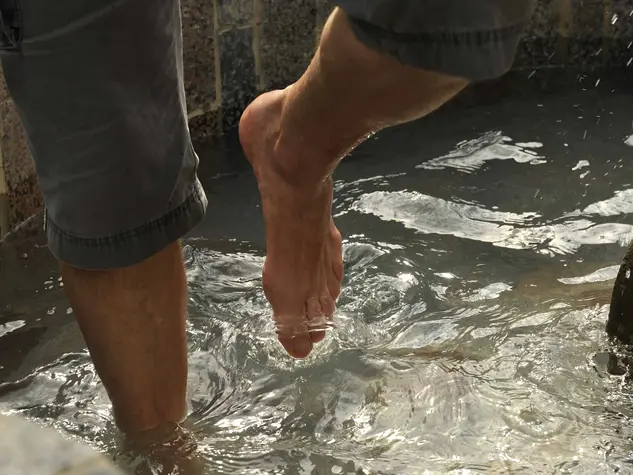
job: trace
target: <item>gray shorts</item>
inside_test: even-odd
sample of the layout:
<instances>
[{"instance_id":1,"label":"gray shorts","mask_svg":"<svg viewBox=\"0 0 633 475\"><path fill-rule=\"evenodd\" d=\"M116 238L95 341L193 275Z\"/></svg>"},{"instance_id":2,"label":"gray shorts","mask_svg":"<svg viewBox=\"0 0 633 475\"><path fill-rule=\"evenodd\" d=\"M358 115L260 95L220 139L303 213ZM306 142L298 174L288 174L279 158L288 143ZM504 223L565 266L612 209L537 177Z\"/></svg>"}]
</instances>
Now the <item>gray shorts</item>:
<instances>
[{"instance_id":1,"label":"gray shorts","mask_svg":"<svg viewBox=\"0 0 633 475\"><path fill-rule=\"evenodd\" d=\"M198 159L192 147L187 122L183 78L180 0L0 0L0 55L7 84L26 130L46 204L45 226L51 251L62 261L85 269L106 269L126 266L142 261L187 233L202 220L208 202L196 176ZM521 31L531 14L534 0L339 0L335 2L349 13L358 37L369 46L397 58L405 64L476 80L499 76L511 66Z\"/></svg>"},{"instance_id":2,"label":"gray shorts","mask_svg":"<svg viewBox=\"0 0 633 475\"><path fill-rule=\"evenodd\" d=\"M357 37L370 48L389 55L406 65L464 78L474 81L490 79L501 76L511 68L523 30L534 12L536 0L334 0L349 16Z\"/></svg>"},{"instance_id":3,"label":"gray shorts","mask_svg":"<svg viewBox=\"0 0 633 475\"><path fill-rule=\"evenodd\" d=\"M178 0L0 0L4 38L1 59L6 82L26 130L46 205L45 226L51 252L62 261L84 269L109 269L138 263L180 238L202 220L208 202L196 176L198 160L191 143L187 120L183 76L180 4Z\"/></svg>"}]
</instances>

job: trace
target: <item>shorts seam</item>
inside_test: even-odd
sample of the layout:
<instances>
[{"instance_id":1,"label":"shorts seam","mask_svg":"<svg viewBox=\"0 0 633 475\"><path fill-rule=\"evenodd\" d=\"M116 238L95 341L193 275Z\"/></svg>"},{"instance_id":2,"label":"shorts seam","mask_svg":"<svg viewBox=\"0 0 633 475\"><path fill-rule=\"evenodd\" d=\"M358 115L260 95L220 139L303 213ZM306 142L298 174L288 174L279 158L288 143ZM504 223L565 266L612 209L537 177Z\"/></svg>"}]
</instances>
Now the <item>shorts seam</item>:
<instances>
[{"instance_id":1,"label":"shorts seam","mask_svg":"<svg viewBox=\"0 0 633 475\"><path fill-rule=\"evenodd\" d=\"M171 224L177 222L181 216L187 214L190 209L199 203L205 201L198 186L194 185L188 196L181 204L164 215L147 223L130 230L103 237L85 237L63 230L52 221L46 210L44 216L44 224L45 230L61 238L71 244L80 244L81 246L99 248L116 246L139 237L149 235L152 231L167 227Z\"/></svg>"},{"instance_id":2,"label":"shorts seam","mask_svg":"<svg viewBox=\"0 0 633 475\"><path fill-rule=\"evenodd\" d=\"M523 21L506 27L488 30L478 30L463 32L446 32L448 31L432 32L402 33L386 29L362 19L352 17L351 20L366 32L374 35L383 39L390 39L399 43L412 43L429 42L445 44L478 46L497 43L502 43L515 37L522 34L527 22Z\"/></svg>"}]
</instances>

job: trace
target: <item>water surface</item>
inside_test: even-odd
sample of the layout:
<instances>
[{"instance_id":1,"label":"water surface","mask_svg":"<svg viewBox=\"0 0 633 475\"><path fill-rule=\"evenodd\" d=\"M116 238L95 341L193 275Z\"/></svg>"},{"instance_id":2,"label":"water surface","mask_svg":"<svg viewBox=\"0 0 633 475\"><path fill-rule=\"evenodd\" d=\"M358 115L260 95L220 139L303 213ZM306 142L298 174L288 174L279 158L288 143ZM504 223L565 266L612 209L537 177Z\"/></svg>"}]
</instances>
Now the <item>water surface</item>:
<instances>
[{"instance_id":1,"label":"water surface","mask_svg":"<svg viewBox=\"0 0 633 475\"><path fill-rule=\"evenodd\" d=\"M239 168L223 174L203 162L217 159L203 154L202 170L211 203L208 219L187 239L186 253L190 293L189 423L199 443L198 453L208 474L272 474L575 473L632 473L633 389L623 377L608 373L608 344L604 331L612 282L627 243L633 238L633 135L630 92L617 81L575 78L553 91L524 87L504 92L503 99L468 101L413 124L378 135L344 162L336 176L335 219L345 237L345 279L336 319L337 327L306 361L291 360L277 343L259 278L264 252L259 203L252 176ZM5 251L0 302L0 403L3 409L51 426L116 456L121 442L113 424L108 401L77 330L55 266L46 248L24 243ZM139 463L118 456L121 465Z\"/></svg>"}]
</instances>

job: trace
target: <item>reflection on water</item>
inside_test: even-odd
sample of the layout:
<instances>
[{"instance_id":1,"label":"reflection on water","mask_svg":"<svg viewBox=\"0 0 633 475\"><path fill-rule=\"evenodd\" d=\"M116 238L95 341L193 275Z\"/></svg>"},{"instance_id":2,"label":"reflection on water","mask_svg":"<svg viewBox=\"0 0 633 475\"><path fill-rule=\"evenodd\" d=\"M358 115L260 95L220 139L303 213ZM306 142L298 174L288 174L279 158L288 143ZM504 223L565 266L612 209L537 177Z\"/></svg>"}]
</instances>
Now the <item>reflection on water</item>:
<instances>
[{"instance_id":1,"label":"reflection on water","mask_svg":"<svg viewBox=\"0 0 633 475\"><path fill-rule=\"evenodd\" d=\"M541 142L516 143L509 137L505 136L499 131L493 131L484 134L476 139L464 141L457 144L454 151L434 159L429 160L417 166L416 168L435 170L452 167L465 172L474 171L484 165L488 160L512 160L518 163L527 163L535 165L547 162L533 150L543 146Z\"/></svg>"},{"instance_id":2,"label":"reflection on water","mask_svg":"<svg viewBox=\"0 0 633 475\"><path fill-rule=\"evenodd\" d=\"M632 388L612 370L604 328L612 282L625 244L633 237L633 186L626 179L633 175L633 163L621 160L631 150L622 139L626 130L604 120L599 128L558 121L583 98L574 96L542 107L529 98L515 104L532 126L527 132L519 120L495 124L480 120L487 110L462 117L464 135L439 143L415 134L431 124L422 123L386 135L367 148L368 159L343 165L338 180L335 214L345 236L346 275L336 320L337 327L306 361L291 360L277 343L259 279L263 258L257 244L245 240L191 239L185 249L190 287L189 427L198 443L196 455L208 474L243 474L602 473L631 470ZM126 467L143 462L120 453L121 440L113 425L109 403L73 323L55 274L46 275L32 292L12 295L11 307L0 309L0 337L5 346L0 400L3 410L41 421L112 454ZM424 143L444 150L419 163ZM229 203L240 186L214 199ZM395 158L389 162L380 148L381 139ZM9 351L17 345L31 350L22 353ZM617 98L600 108L619 105ZM407 140L420 140L407 149Z\"/></svg>"}]
</instances>

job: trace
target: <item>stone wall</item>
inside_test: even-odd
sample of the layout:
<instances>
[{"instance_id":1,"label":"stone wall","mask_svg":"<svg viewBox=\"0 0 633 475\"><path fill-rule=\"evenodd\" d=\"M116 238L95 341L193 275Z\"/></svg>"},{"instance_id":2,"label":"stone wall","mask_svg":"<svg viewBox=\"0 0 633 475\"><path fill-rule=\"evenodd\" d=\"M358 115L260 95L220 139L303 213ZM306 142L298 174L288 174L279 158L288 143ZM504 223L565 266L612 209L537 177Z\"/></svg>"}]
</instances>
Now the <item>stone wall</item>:
<instances>
[{"instance_id":1,"label":"stone wall","mask_svg":"<svg viewBox=\"0 0 633 475\"><path fill-rule=\"evenodd\" d=\"M190 125L194 139L201 141L234 126L246 104L261 91L284 86L298 78L308 65L323 24L332 8L329 0L181 0L183 12L186 80ZM631 63L633 48L628 50L633 36L633 0L539 0L539 6L517 57L516 68L572 65L581 67L624 66ZM24 136L13 106L4 88L0 88L0 235L42 207Z\"/></svg>"},{"instance_id":2,"label":"stone wall","mask_svg":"<svg viewBox=\"0 0 633 475\"><path fill-rule=\"evenodd\" d=\"M15 108L7 93L3 82L0 77L0 237L12 227L20 223L41 209L42 204L26 139L21 123Z\"/></svg>"},{"instance_id":3,"label":"stone wall","mask_svg":"<svg viewBox=\"0 0 633 475\"><path fill-rule=\"evenodd\" d=\"M631 65L633 54L631 43L633 39L633 0L539 0L537 9L518 53L515 64L515 68L530 68L546 66L570 66L584 69L602 67L625 67Z\"/></svg>"}]
</instances>

